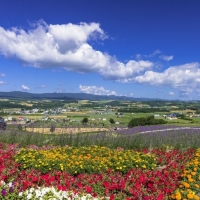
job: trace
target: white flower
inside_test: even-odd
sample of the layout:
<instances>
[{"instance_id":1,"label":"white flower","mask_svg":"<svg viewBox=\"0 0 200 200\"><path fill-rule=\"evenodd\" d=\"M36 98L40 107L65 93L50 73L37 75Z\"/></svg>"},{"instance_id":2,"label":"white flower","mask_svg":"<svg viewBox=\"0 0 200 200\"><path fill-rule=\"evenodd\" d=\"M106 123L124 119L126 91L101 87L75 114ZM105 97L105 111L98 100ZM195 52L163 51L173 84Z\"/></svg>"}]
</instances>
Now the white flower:
<instances>
[{"instance_id":1,"label":"white flower","mask_svg":"<svg viewBox=\"0 0 200 200\"><path fill-rule=\"evenodd\" d=\"M37 198L41 197L42 194L40 190L35 190L36 196Z\"/></svg>"},{"instance_id":2,"label":"white flower","mask_svg":"<svg viewBox=\"0 0 200 200\"><path fill-rule=\"evenodd\" d=\"M27 199L31 199L32 198L32 194L30 192L27 196Z\"/></svg>"},{"instance_id":3,"label":"white flower","mask_svg":"<svg viewBox=\"0 0 200 200\"><path fill-rule=\"evenodd\" d=\"M13 183L12 185L12 182L9 182L8 184L9 188L12 187Z\"/></svg>"},{"instance_id":4,"label":"white flower","mask_svg":"<svg viewBox=\"0 0 200 200\"><path fill-rule=\"evenodd\" d=\"M32 193L33 193L35 189L34 188L30 188L29 192Z\"/></svg>"},{"instance_id":5,"label":"white flower","mask_svg":"<svg viewBox=\"0 0 200 200\"><path fill-rule=\"evenodd\" d=\"M0 185L3 185L4 187L5 183L3 180L2 181L1 179L1 184Z\"/></svg>"},{"instance_id":6,"label":"white flower","mask_svg":"<svg viewBox=\"0 0 200 200\"><path fill-rule=\"evenodd\" d=\"M69 197L68 196L68 193L65 191L62 192L62 197L65 198Z\"/></svg>"},{"instance_id":7,"label":"white flower","mask_svg":"<svg viewBox=\"0 0 200 200\"><path fill-rule=\"evenodd\" d=\"M42 188L41 192L41 196L44 196L49 190L49 188Z\"/></svg>"},{"instance_id":8,"label":"white flower","mask_svg":"<svg viewBox=\"0 0 200 200\"><path fill-rule=\"evenodd\" d=\"M39 187L36 189L32 188L23 192L20 192L19 195L20 196L26 195L28 200L34 197L34 199L40 200L44 200L44 198L48 198L50 200L62 200L66 199L67 200L71 200L71 196L73 200L98 200L98 198L93 198L91 194L87 194L79 196L78 194L75 194L71 191L59 191L53 187L49 188L50 187L43 188ZM48 196L50 191L53 195L51 196L52 197ZM108 199L107 197L106 199Z\"/></svg>"},{"instance_id":9,"label":"white flower","mask_svg":"<svg viewBox=\"0 0 200 200\"><path fill-rule=\"evenodd\" d=\"M23 194L21 191L19 194L20 198Z\"/></svg>"}]
</instances>

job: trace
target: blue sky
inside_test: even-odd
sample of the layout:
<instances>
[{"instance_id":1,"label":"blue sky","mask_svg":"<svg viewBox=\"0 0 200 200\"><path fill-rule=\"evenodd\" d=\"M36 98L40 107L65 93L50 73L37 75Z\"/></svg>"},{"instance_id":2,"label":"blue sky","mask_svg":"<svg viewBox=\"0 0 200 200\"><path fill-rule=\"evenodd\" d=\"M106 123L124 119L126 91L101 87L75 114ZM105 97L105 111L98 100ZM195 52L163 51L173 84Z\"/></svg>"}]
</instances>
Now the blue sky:
<instances>
[{"instance_id":1,"label":"blue sky","mask_svg":"<svg viewBox=\"0 0 200 200\"><path fill-rule=\"evenodd\" d=\"M154 98L196 100L200 100L200 0L116 0L118 1L104 0L19 0L1 1L0 12L0 91L25 91L33 93L62 92L81 92L102 95L111 95Z\"/></svg>"}]
</instances>

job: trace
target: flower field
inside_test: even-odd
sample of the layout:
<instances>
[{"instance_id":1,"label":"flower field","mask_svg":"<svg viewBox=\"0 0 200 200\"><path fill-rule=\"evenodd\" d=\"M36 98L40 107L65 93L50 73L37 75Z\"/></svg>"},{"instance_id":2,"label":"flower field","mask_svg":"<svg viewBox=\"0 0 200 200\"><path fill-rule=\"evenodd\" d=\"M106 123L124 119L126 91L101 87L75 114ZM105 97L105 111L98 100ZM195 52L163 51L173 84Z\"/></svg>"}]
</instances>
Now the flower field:
<instances>
[{"instance_id":1,"label":"flower field","mask_svg":"<svg viewBox=\"0 0 200 200\"><path fill-rule=\"evenodd\" d=\"M61 200L67 199L100 200L104 199L117 200L178 200L189 199L196 200L200 199L200 147L199 141L200 131L199 127L186 127L148 126L146 127L137 127L134 129L128 129L113 133L106 132L85 134L53 135L12 130L8 130L0 133L0 199L19 199L44 200L48 199Z\"/></svg>"},{"instance_id":2,"label":"flower field","mask_svg":"<svg viewBox=\"0 0 200 200\"><path fill-rule=\"evenodd\" d=\"M199 165L200 153L200 148L195 151L191 149L183 150L172 149L168 147L156 149L144 149L141 151L125 150L121 148L115 149L110 149L106 147L93 146L87 147L61 147L49 146L39 147L32 145L25 148L20 148L20 146L15 144L11 145L0 143L0 168L1 190L1 199L68 199L123 199L127 200L138 199L144 200L185 199L199 199L200 171Z\"/></svg>"},{"instance_id":3,"label":"flower field","mask_svg":"<svg viewBox=\"0 0 200 200\"><path fill-rule=\"evenodd\" d=\"M116 150L104 147L93 146L91 147L78 147L80 148L72 147L53 147L50 149L23 149L19 151L15 157L15 161L21 164L22 169L32 168L37 169L44 173L54 170L66 171L72 175L76 174L87 173L89 174L94 173L101 173L105 172L110 169L124 173L133 168L134 167L146 169L155 169L156 165L156 159L154 155L140 153L129 150Z\"/></svg>"}]
</instances>

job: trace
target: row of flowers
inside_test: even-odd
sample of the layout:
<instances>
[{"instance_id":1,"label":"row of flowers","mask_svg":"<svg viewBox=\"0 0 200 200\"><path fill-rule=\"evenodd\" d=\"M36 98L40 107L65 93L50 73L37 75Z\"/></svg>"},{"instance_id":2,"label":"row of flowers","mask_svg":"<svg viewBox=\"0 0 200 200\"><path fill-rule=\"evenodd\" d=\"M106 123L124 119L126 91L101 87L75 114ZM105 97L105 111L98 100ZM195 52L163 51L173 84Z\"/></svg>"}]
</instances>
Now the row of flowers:
<instances>
[{"instance_id":1,"label":"row of flowers","mask_svg":"<svg viewBox=\"0 0 200 200\"><path fill-rule=\"evenodd\" d=\"M156 159L154 155L137 152L130 150L117 150L104 147L95 146L83 147L75 148L77 147L70 147L56 147L49 149L42 149L38 150L34 149L26 149L24 148L19 151L15 157L15 161L20 164L23 169L30 169L32 168L37 169L45 173L49 171L56 170L66 171L71 174L90 173L101 173L105 172L109 169L113 169L115 171L119 171L123 173L127 173L130 169L135 168L151 169L155 169L156 165Z\"/></svg>"},{"instance_id":2,"label":"row of flowers","mask_svg":"<svg viewBox=\"0 0 200 200\"><path fill-rule=\"evenodd\" d=\"M122 200L155 200L174 199L188 199L187 195L184 197L181 191L187 193L186 195L195 193L191 199L198 199L198 190L194 190L193 184L199 184L198 179L199 167L193 163L197 163L198 156L200 154L198 149L195 155L194 150L190 149L184 151L180 151L175 149L145 149L141 152L131 151L127 151L122 149L114 150L103 147L84 147L79 148L69 147L46 147L40 148L33 146L24 149L20 149L19 145L8 145L0 143L0 180L2 180L1 190L0 199L28 199L42 199L35 195L44 194L43 199L99 199ZM125 161L131 158L130 162L133 166L129 170L121 172L115 168L125 164L115 165L111 165L108 170L97 173L86 173L86 170L77 174L69 173L65 168L61 169L56 167L46 172L39 168L33 167L39 164L39 156L43 156L42 162L48 160L49 161L59 162L59 159L66 156L67 151L72 152L71 157L75 156L73 162L82 160L84 166L85 160L89 161L95 158L95 152L101 163L105 159L109 159L114 163ZM192 178L197 181L190 183L188 178L189 172L196 172L197 179ZM138 164L138 168L135 163L140 163L144 158L149 162L144 164L151 167L144 168ZM190 192L184 185L184 181L191 185ZM33 156L37 160L33 163ZM26 168L23 167L25 162ZM187 160L191 160L190 164ZM181 178L183 180L180 185ZM181 198L178 194L182 194ZM135 157L136 162L132 157ZM62 198L57 195L62 195ZM151 169L153 165L157 164ZM114 158L112 161L112 155Z\"/></svg>"},{"instance_id":3,"label":"row of flowers","mask_svg":"<svg viewBox=\"0 0 200 200\"><path fill-rule=\"evenodd\" d=\"M101 198L95 198L90 194L81 194L75 193L72 191L64 191L56 189L53 187L44 187L30 188L24 191L18 193L17 191L14 191L14 186L11 182L7 184L3 181L0 182L0 187L2 191L0 197L4 198L2 199L17 200L15 199L22 200L34 200L67 200L65 199L72 200L98 200ZM109 197L108 197L104 199L109 199Z\"/></svg>"},{"instance_id":4,"label":"row of flowers","mask_svg":"<svg viewBox=\"0 0 200 200\"><path fill-rule=\"evenodd\" d=\"M171 197L174 199L180 200L183 199L192 199L196 200L200 199L200 147L196 152L194 158L187 163L185 168L182 174L181 173L182 180L179 186L179 187Z\"/></svg>"}]
</instances>

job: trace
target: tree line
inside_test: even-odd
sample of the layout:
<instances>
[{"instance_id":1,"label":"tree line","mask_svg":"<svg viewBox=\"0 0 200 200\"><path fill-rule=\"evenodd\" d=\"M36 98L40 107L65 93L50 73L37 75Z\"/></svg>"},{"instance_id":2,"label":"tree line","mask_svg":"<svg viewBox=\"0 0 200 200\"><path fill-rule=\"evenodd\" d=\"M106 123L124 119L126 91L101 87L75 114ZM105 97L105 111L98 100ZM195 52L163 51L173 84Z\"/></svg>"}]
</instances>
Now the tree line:
<instances>
[{"instance_id":1,"label":"tree line","mask_svg":"<svg viewBox=\"0 0 200 200\"><path fill-rule=\"evenodd\" d=\"M141 126L152 125L165 124L168 122L162 119L155 119L154 116L147 116L149 117L144 117L136 118L130 119L132 120L128 123L128 127L131 128L137 126Z\"/></svg>"}]
</instances>

